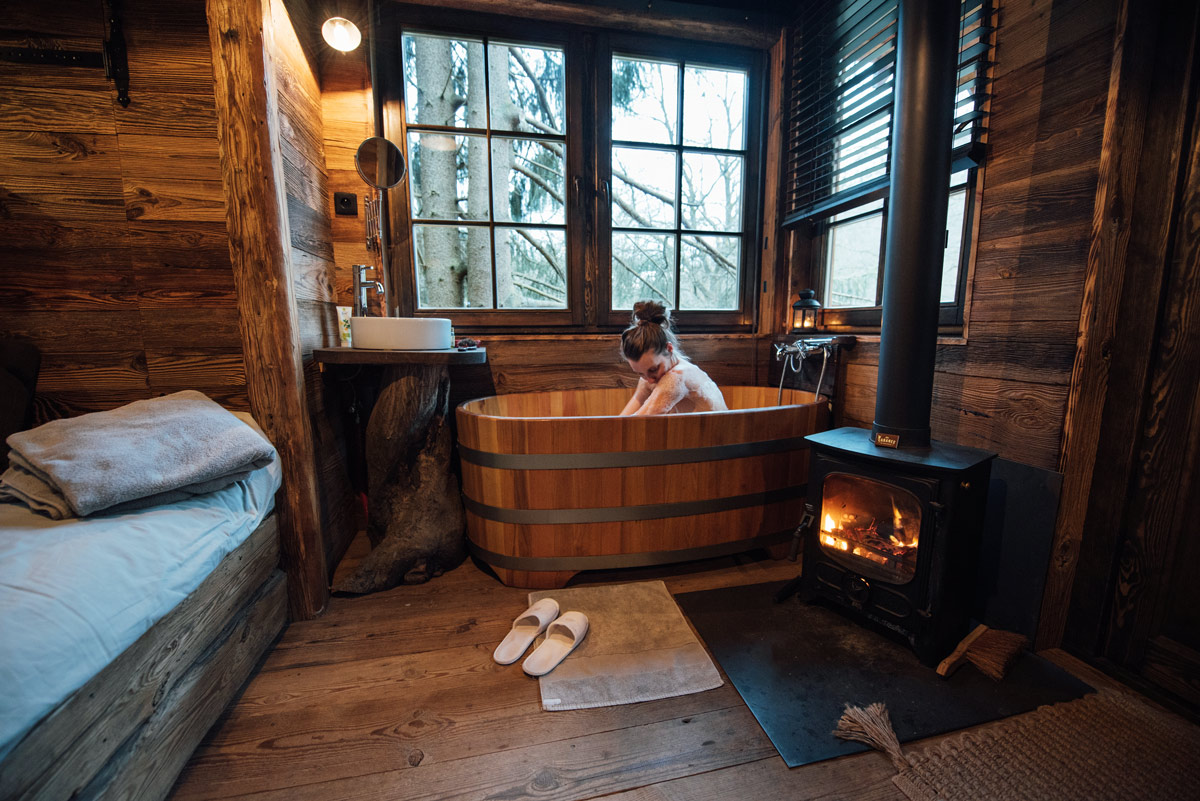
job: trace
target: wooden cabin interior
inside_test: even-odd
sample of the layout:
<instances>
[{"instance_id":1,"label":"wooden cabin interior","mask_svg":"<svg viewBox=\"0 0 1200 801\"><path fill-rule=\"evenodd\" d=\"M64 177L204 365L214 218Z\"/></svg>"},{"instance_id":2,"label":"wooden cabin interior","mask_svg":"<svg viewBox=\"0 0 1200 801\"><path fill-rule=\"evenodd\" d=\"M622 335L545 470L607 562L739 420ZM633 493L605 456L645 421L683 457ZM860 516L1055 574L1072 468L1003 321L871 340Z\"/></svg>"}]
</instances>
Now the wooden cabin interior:
<instances>
[{"instance_id":1,"label":"wooden cabin interior","mask_svg":"<svg viewBox=\"0 0 1200 801\"><path fill-rule=\"evenodd\" d=\"M105 710L56 711L57 727L0 764L3 798L348 799L723 799L745 797L904 799L888 759L870 751L789 769L734 686L624 706L544 712L535 680L491 657L528 597L475 555L365 596L332 591L366 559L374 402L384 397L380 366L321 355L342 346L339 308L356 306L356 265L371 265L382 291L363 294L369 316L452 319L456 336L481 340L485 362L444 366L447 408L487 396L583 389L633 391L638 379L617 349L640 284L671 306L686 354L722 387L814 389L820 375L832 427L872 428L880 395L881 321L890 173L906 154L887 150L895 56L877 85L845 63L838 68L884 94L847 100L821 81L814 59L841 57L822 37L868 7L900 15L910 0L338 0L17 0L0 20L0 337L41 355L24 429L191 389L255 420L278 452L279 486L272 513L238 557L255 578L241 590L233 577L187 603L204 607L215 645L195 644L193 673L162 660L197 628L182 618L137 640L147 655L102 697L125 716L110 729ZM1031 556L1015 562L1033 651L1072 675L1195 723L1200 717L1200 546L1193 525L1200 516L1200 236L1200 10L1172 0L968 0L957 86L950 210L928 423L933 439L995 454L1011 474L1052 490L1022 538ZM662 580L673 595L794 579L802 564L758 548L651 566L615 563L577 575L567 589ZM492 136L499 74L482 51L527 43L543 57L521 78L566 122L512 127L553 159L488 167L463 140ZM421 42L450 42L478 85L433 123L416 101ZM382 248L372 250L367 217L374 196L355 167L359 144L379 135L402 152L408 177L381 195ZM687 91L708 72L741 79L737 103L722 106L730 138L688 140ZM737 204L734 227L687 222L682 181L698 181L707 158ZM449 295L435 285L434 230L464 244L483 231L491 286L463 266ZM639 96L677 122L667 178L636 159ZM860 136L884 148L857 178L812 148L815 137ZM439 214L431 166L457 126L482 129L460 139L452 210ZM842 338L825 370L821 359L780 360L776 348L804 336ZM355 21L364 41L346 53L325 43L321 25L332 15ZM666 277L620 261L657 235ZM520 276L510 263L520 247L554 271ZM852 130L849 119L883 96L878 127ZM486 174L481 213L463 175L471 166ZM669 94L636 66L675 70ZM803 297L821 303L813 326L799 326ZM504 176L528 196L503 204ZM80 731L114 742L93 753ZM453 486L470 479L454 455ZM546 94L554 47L559 78Z\"/></svg>"}]
</instances>

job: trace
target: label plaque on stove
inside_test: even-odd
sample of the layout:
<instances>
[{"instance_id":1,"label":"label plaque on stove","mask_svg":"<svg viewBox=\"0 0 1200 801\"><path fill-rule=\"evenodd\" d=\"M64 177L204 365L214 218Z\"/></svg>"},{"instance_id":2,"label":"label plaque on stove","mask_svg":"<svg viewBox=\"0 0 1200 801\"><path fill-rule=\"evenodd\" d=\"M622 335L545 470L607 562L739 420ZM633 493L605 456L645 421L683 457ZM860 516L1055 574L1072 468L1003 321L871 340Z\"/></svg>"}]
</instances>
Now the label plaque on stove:
<instances>
[{"instance_id":1,"label":"label plaque on stove","mask_svg":"<svg viewBox=\"0 0 1200 801\"><path fill-rule=\"evenodd\" d=\"M874 442L879 447L898 448L899 442L899 435L894 434L876 433L874 436Z\"/></svg>"}]
</instances>

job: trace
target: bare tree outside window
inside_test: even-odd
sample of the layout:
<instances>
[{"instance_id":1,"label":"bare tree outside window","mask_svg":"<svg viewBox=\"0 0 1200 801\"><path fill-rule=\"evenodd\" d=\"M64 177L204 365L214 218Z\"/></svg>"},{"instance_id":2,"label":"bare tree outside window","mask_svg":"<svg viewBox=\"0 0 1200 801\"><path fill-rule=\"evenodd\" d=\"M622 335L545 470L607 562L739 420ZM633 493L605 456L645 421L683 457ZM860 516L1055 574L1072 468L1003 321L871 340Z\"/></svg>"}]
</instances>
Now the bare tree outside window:
<instances>
[{"instance_id":1,"label":"bare tree outside window","mask_svg":"<svg viewBox=\"0 0 1200 801\"><path fill-rule=\"evenodd\" d=\"M419 308L565 308L567 304L564 55L562 49L411 33L403 37L414 259Z\"/></svg>"},{"instance_id":2,"label":"bare tree outside window","mask_svg":"<svg viewBox=\"0 0 1200 801\"><path fill-rule=\"evenodd\" d=\"M611 308L628 309L638 298L654 298L673 308L699 310L737 310L741 285L747 74L741 71L616 55L612 61L612 223Z\"/></svg>"}]
</instances>

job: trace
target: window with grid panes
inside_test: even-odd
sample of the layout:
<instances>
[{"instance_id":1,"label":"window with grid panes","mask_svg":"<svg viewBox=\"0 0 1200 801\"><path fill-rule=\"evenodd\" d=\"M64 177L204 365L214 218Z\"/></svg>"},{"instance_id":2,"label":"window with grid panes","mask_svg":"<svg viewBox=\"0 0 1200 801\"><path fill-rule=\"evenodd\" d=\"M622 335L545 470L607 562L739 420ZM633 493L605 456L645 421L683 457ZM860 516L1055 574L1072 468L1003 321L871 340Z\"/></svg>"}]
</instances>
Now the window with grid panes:
<instances>
[{"instance_id":1,"label":"window with grid panes","mask_svg":"<svg viewBox=\"0 0 1200 801\"><path fill-rule=\"evenodd\" d=\"M611 241L611 309L627 310L638 300L649 297L677 310L739 310L741 300L744 225L743 202L746 153L747 71L719 68L682 61L665 62L616 53L612 58Z\"/></svg>"},{"instance_id":2,"label":"window with grid panes","mask_svg":"<svg viewBox=\"0 0 1200 801\"><path fill-rule=\"evenodd\" d=\"M757 52L557 26L538 26L539 41L500 33L491 25L450 31L428 24L427 14L419 28L400 25L403 97L403 138L410 167L407 197L407 273L415 313L445 313L474 325L567 325L589 319L600 324L623 324L636 300L659 299L683 318L717 327L745 325L753 316L753 285L757 272L758 113L763 55ZM585 39L598 57L582 65L577 52ZM587 259L595 258L595 279L587 274ZM594 292L582 291L588 281L600 281Z\"/></svg>"},{"instance_id":3,"label":"window with grid panes","mask_svg":"<svg viewBox=\"0 0 1200 801\"><path fill-rule=\"evenodd\" d=\"M489 309L561 309L567 307L567 282L565 146L566 142L564 53L561 48L422 33L404 33L403 38L410 204L417 307L424 309L466 308Z\"/></svg>"}]
</instances>

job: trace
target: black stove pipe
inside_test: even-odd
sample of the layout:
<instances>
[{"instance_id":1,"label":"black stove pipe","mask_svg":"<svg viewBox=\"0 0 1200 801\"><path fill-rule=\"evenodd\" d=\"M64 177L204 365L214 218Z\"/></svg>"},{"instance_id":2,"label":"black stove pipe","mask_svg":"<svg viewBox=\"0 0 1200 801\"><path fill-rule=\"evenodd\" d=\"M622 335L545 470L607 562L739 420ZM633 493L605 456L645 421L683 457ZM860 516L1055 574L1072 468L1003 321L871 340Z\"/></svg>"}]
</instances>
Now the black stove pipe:
<instances>
[{"instance_id":1,"label":"black stove pipe","mask_svg":"<svg viewBox=\"0 0 1200 801\"><path fill-rule=\"evenodd\" d=\"M891 447L927 447L930 441L930 418L946 220L961 0L900 0L896 81L891 140L892 156L882 304L882 323L876 407L871 441Z\"/></svg>"}]
</instances>

